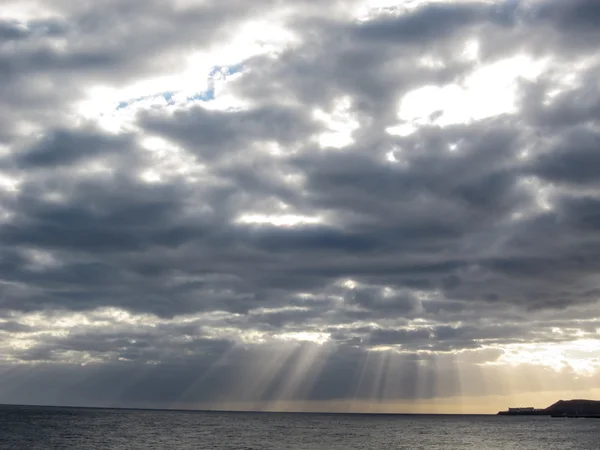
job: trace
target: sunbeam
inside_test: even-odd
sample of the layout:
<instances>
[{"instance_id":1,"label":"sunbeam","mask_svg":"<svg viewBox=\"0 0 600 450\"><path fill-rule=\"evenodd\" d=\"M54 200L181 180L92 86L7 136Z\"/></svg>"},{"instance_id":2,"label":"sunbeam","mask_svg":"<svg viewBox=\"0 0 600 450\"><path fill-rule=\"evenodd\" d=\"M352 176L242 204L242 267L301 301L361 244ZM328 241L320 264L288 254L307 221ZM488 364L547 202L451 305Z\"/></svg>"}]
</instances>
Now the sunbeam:
<instances>
[{"instance_id":1,"label":"sunbeam","mask_svg":"<svg viewBox=\"0 0 600 450\"><path fill-rule=\"evenodd\" d=\"M266 406L270 409L279 409L279 405L283 405L287 401L293 400L302 402L307 400L307 395L317 381L321 371L327 361L327 357L331 350L330 346L310 343L300 343L295 350L289 364L284 370L281 382L273 396L273 400Z\"/></svg>"}]
</instances>

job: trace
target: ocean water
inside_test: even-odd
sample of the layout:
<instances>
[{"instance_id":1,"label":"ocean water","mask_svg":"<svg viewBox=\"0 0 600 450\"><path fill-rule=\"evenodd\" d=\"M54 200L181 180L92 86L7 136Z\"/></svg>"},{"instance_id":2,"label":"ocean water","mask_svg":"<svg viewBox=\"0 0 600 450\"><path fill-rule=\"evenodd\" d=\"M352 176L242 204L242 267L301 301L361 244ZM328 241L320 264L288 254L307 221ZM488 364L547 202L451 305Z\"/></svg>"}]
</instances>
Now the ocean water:
<instances>
[{"instance_id":1,"label":"ocean water","mask_svg":"<svg viewBox=\"0 0 600 450\"><path fill-rule=\"evenodd\" d=\"M25 407L1 406L0 411L0 449L76 449L80 450L101 449L237 449L241 450L290 449L320 450L325 449L585 449L600 449L600 419L557 419L537 417L378 415L194 412Z\"/></svg>"}]
</instances>

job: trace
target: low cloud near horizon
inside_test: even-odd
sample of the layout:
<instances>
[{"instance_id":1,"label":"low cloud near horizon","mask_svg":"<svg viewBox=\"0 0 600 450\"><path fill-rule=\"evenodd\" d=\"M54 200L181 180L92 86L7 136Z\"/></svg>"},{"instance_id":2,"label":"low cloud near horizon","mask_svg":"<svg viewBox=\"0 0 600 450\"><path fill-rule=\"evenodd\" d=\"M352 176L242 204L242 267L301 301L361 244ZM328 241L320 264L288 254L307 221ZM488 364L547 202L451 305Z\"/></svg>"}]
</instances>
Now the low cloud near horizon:
<instances>
[{"instance_id":1,"label":"low cloud near horizon","mask_svg":"<svg viewBox=\"0 0 600 450\"><path fill-rule=\"evenodd\" d=\"M347 0L343 1L139 0L68 1L10 0L0 15L0 403L359 411L434 410L436 402L445 411L486 411L486 399L559 398L566 395L591 396L600 386L600 83L600 4L595 0Z\"/></svg>"}]
</instances>

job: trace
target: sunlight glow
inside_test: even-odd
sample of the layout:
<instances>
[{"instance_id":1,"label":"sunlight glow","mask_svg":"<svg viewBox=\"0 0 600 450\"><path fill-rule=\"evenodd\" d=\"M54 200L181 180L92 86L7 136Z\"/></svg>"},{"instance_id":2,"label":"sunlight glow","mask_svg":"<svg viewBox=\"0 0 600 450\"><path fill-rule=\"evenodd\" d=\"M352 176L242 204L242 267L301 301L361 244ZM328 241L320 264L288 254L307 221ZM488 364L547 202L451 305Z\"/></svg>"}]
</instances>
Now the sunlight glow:
<instances>
[{"instance_id":1,"label":"sunlight glow","mask_svg":"<svg viewBox=\"0 0 600 450\"><path fill-rule=\"evenodd\" d=\"M409 92L401 99L398 116L400 124L387 128L389 134L406 135L424 125L434 125L445 126L458 123L467 123L502 114L513 114L516 110L518 80L523 79L534 80L541 74L547 62L533 59L526 55L520 55L480 67L466 77L462 83L442 86L431 85L422 87ZM475 54L477 50L476 44L471 43L469 52Z\"/></svg>"},{"instance_id":2,"label":"sunlight glow","mask_svg":"<svg viewBox=\"0 0 600 450\"><path fill-rule=\"evenodd\" d=\"M539 178L535 177L528 177L520 181L528 191L529 190L534 200L535 206L538 211L549 211L553 209L552 205L550 200L553 186L550 183L544 182Z\"/></svg>"},{"instance_id":3,"label":"sunlight glow","mask_svg":"<svg viewBox=\"0 0 600 450\"><path fill-rule=\"evenodd\" d=\"M21 180L17 178L4 174L0 173L0 189L6 191L10 193L15 193L19 192L20 188Z\"/></svg>"},{"instance_id":4,"label":"sunlight glow","mask_svg":"<svg viewBox=\"0 0 600 450\"><path fill-rule=\"evenodd\" d=\"M465 59L470 60L478 60L479 58L480 45L478 39L470 39L465 45L462 55Z\"/></svg>"},{"instance_id":5,"label":"sunlight glow","mask_svg":"<svg viewBox=\"0 0 600 450\"><path fill-rule=\"evenodd\" d=\"M499 358L498 363L503 363L512 365L527 364L531 364L549 367L556 371L560 371L565 369L569 369L579 374L595 374L600 368L600 340L590 339L583 339L570 342L558 343L536 344L518 344L503 346L505 353Z\"/></svg>"},{"instance_id":6,"label":"sunlight glow","mask_svg":"<svg viewBox=\"0 0 600 450\"><path fill-rule=\"evenodd\" d=\"M306 225L312 225L322 223L322 219L319 217L315 217L289 214L279 215L251 214L243 214L235 221L244 224L250 224L269 225L277 227L290 227Z\"/></svg>"},{"instance_id":7,"label":"sunlight glow","mask_svg":"<svg viewBox=\"0 0 600 450\"><path fill-rule=\"evenodd\" d=\"M38 270L43 270L54 267L60 267L63 263L51 252L33 248L22 251L25 255L30 261L28 268L35 271Z\"/></svg>"},{"instance_id":8,"label":"sunlight glow","mask_svg":"<svg viewBox=\"0 0 600 450\"><path fill-rule=\"evenodd\" d=\"M356 288L358 285L358 283L356 281L349 279L344 281L340 284L346 288L351 290Z\"/></svg>"},{"instance_id":9,"label":"sunlight glow","mask_svg":"<svg viewBox=\"0 0 600 450\"><path fill-rule=\"evenodd\" d=\"M315 343L321 345L328 341L330 338L330 333L310 332L289 332L276 335L275 336L276 339L280 339L284 341L296 341L300 342L305 341Z\"/></svg>"},{"instance_id":10,"label":"sunlight glow","mask_svg":"<svg viewBox=\"0 0 600 450\"><path fill-rule=\"evenodd\" d=\"M52 7L52 2L43 2L28 0L3 0L1 9L0 10L0 19L4 19L24 21L58 18L61 16Z\"/></svg>"},{"instance_id":11,"label":"sunlight glow","mask_svg":"<svg viewBox=\"0 0 600 450\"><path fill-rule=\"evenodd\" d=\"M209 179L205 172L205 165L197 161L194 155L165 139L157 136L146 136L140 139L140 144L142 148L150 152L149 164L145 166L144 170L140 171L139 176L144 182L151 183L158 183L175 179L180 180L184 180L189 183L195 183L201 180L207 182Z\"/></svg>"},{"instance_id":12,"label":"sunlight glow","mask_svg":"<svg viewBox=\"0 0 600 450\"><path fill-rule=\"evenodd\" d=\"M322 110L318 109L313 112L313 117L317 120L325 124L329 131L322 133L317 140L322 149L328 147L340 149L353 143L352 133L361 127L356 119L350 111L352 103L350 97L344 97L336 100L333 110L329 113Z\"/></svg>"}]
</instances>

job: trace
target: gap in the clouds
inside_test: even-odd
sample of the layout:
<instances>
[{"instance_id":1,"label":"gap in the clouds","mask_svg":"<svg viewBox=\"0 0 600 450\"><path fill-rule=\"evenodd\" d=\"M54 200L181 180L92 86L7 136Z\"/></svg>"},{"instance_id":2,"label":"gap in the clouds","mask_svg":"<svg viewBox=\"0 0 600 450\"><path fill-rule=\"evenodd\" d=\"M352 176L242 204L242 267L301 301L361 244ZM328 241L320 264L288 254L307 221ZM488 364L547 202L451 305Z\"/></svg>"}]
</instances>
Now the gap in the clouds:
<instances>
[{"instance_id":1,"label":"gap in the clouds","mask_svg":"<svg viewBox=\"0 0 600 450\"><path fill-rule=\"evenodd\" d=\"M238 108L240 101L228 94L220 95L228 90L224 88L231 79L243 75L245 68L243 62L227 65L216 65L209 67L202 67L202 61L190 63L190 68L181 72L168 75L141 79L134 83L117 87L105 85L90 86L87 91L87 98L79 102L75 111L77 120L93 121L106 131L115 133L128 132L137 128L136 122L139 112L153 110L171 111L200 104L209 109L229 110Z\"/></svg>"},{"instance_id":2,"label":"gap in the clouds","mask_svg":"<svg viewBox=\"0 0 600 450\"><path fill-rule=\"evenodd\" d=\"M173 106L179 103L186 103L198 101L207 102L214 100L216 97L216 82L224 82L229 77L242 72L244 68L243 64L239 63L231 66L215 66L209 71L208 78L208 87L205 91L200 91L191 95L187 94L182 96L182 91L172 90L147 95L122 101L116 106L115 110L119 110L127 108L137 103L159 98L163 98L168 106Z\"/></svg>"},{"instance_id":3,"label":"gap in the clouds","mask_svg":"<svg viewBox=\"0 0 600 450\"><path fill-rule=\"evenodd\" d=\"M175 92L171 91L167 91L162 93L140 97L132 99L126 101L122 101L116 106L115 110L119 110L127 108L136 103L160 97L164 98L168 105L174 104L173 100L173 96Z\"/></svg>"}]
</instances>

